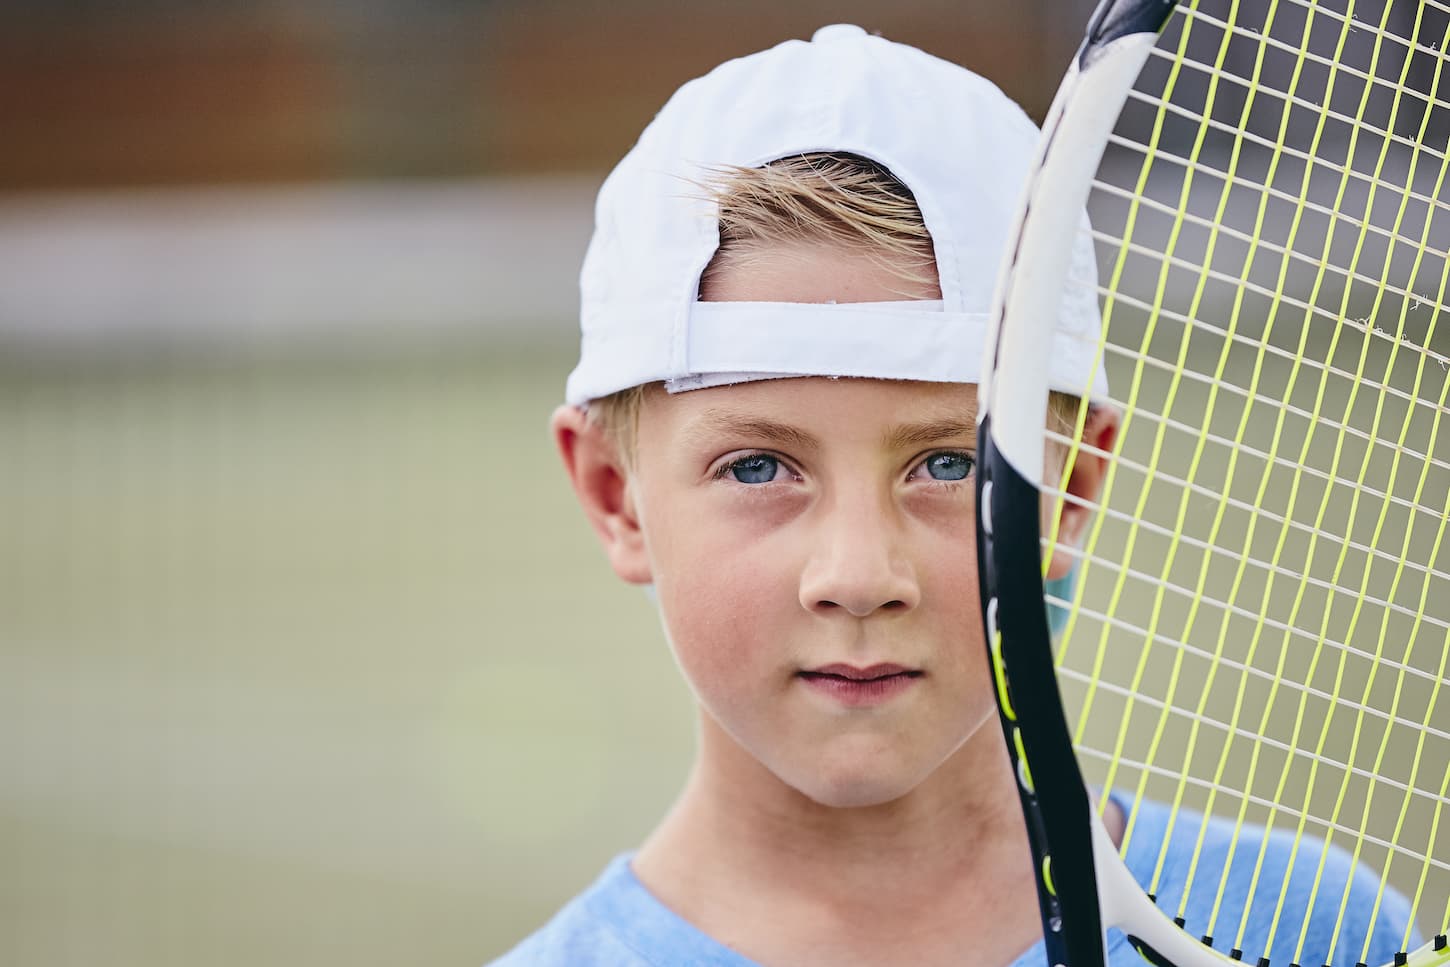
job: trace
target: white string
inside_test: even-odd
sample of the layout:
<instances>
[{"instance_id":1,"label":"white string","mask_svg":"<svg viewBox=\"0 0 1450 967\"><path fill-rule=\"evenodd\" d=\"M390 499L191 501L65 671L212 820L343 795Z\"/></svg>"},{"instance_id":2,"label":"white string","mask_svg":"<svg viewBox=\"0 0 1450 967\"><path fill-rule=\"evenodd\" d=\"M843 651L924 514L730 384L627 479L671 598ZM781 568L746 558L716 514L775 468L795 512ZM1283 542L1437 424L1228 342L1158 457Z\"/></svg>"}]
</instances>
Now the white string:
<instances>
[{"instance_id":1,"label":"white string","mask_svg":"<svg viewBox=\"0 0 1450 967\"><path fill-rule=\"evenodd\" d=\"M1118 244L1138 254L1151 257L1242 289L1278 299L1283 304L1312 311L1335 325L1355 330L1367 337L1376 337L1405 351L1415 352L1438 365L1442 373L1450 372L1450 359L1427 348L1409 344L1365 320L1337 317L1326 310L1301 301L1288 294L1278 294L1266 287L1176 256L1166 257L1149 246L1133 242L1122 242L1108 233L1094 231L1091 236L1097 241ZM1155 308L1152 304L1122 292L1099 287L1100 293L1144 311L1154 312L1212 335L1255 350L1259 349L1292 363L1339 377L1433 411L1441 409L1436 402L1370 379L1308 356L1298 356L1265 340L1238 332L1232 333L1162 306ZM1109 343L1116 352L1136 357L1143 355ZM1246 392L1230 383L1219 383L1246 396ZM1385 285L1384 290L1392 290L1393 286Z\"/></svg>"},{"instance_id":2,"label":"white string","mask_svg":"<svg viewBox=\"0 0 1450 967\"><path fill-rule=\"evenodd\" d=\"M1186 534L1179 534L1178 541L1194 548L1211 552L1228 561L1244 563L1266 573L1304 581L1308 586L1341 596L1347 593L1347 589L1310 574L1252 558L1244 559L1241 553L1209 543ZM1192 598L1198 596L1193 590L1180 587L1101 556L1090 556L1073 546L1063 545L1059 549L1075 558L1101 564L1117 572L1127 573L1155 586L1162 585L1168 590ZM1054 488L1044 488L1043 493L1061 497L1075 505L1092 507L1109 518L1128 524L1137 523L1143 529L1162 537L1172 538L1174 532L1165 526L1135 517L1128 512L1087 503ZM1422 622L1429 626L1450 632L1450 622L1397 603L1355 593L1346 600L1361 601ZM1445 573L1422 565L1407 565L1430 580L1440 579L1446 592L1450 594L1450 584ZM1398 559L1390 558L1386 552L1351 543L1358 550L1398 564ZM1228 604L1205 594L1203 601L1226 609ZM1353 647L1330 638L1326 642L1349 650ZM1304 636L1317 641L1318 635L1303 631ZM1256 616L1257 612L1241 610L1242 614ZM1330 535L1323 535L1327 540L1343 541ZM1417 673L1431 680L1435 677L1426 673ZM1386 664L1395 665L1389 659L1380 659ZM1042 543L1046 549L1049 543L1044 536Z\"/></svg>"},{"instance_id":3,"label":"white string","mask_svg":"<svg viewBox=\"0 0 1450 967\"><path fill-rule=\"evenodd\" d=\"M1280 50L1293 56L1331 68L1337 74L1347 74L1369 84L1412 97L1430 109L1436 106L1450 106L1450 102L1430 98L1428 94L1368 73L1309 49L1302 49L1272 36L1259 33L1244 27L1229 24L1204 12L1181 5L1180 9L1187 18L1211 24L1225 31ZM1378 129L1361 121L1331 111L1324 105L1305 100L1295 101L1315 112L1341 121L1365 131L1400 140L1414 146L1414 141ZM1352 20L1353 29L1378 37L1395 40L1413 50L1428 54L1437 59L1443 57L1442 53L1357 20ZM1215 74L1221 79L1247 86L1247 80L1184 57L1181 63L1209 74ZM1317 14L1325 14L1344 23L1346 18L1315 4L1312 8ZM1284 98L1291 97L1286 93L1261 84L1257 91ZM1177 61L1176 55L1156 47L1151 54Z\"/></svg>"},{"instance_id":4,"label":"white string","mask_svg":"<svg viewBox=\"0 0 1450 967\"><path fill-rule=\"evenodd\" d=\"M1169 61L1187 99L1205 97L1198 81L1210 78L1209 101L1198 113L1172 101L1174 95L1134 92L1129 98L1180 131L1179 118L1197 125L1199 144L1209 131L1234 137L1233 171L1227 157L1190 159L1159 144L1145 146L1115 132L1108 142L1126 151L1125 158L1108 157L1093 189L1102 202L1130 201L1128 228L1126 240L1101 229L1092 232L1095 243L1110 245L1119 270L1135 271L1152 264L1146 288L1156 279L1157 291L1148 300L1100 288L1110 307L1120 304L1128 318L1125 333L1170 356L1162 360L1110 342L1102 349L1112 366L1125 359L1133 368L1131 395L1139 401L1119 443L1110 454L1065 434L1048 433L1046 439L1075 448L1079 456L1101 456L1125 475L1112 478L1127 506L1102 507L1053 487L1043 487L1044 500L1096 510L1093 554L1057 545L1090 572L1083 588L1112 586L1117 607L1088 608L1080 591L1073 600L1048 599L1084 622L1072 635L1098 638L1098 647L1076 661L1093 661L1093 671L1059 666L1063 684L1083 685L1108 697L1079 723L1088 743L1078 747L1084 759L1140 770L1141 777L1156 776L1221 795L1243 821L1243 803L1294 816L1311 805L1287 807L1257 795L1302 763L1313 764L1315 802L1334 803L1335 815L1303 817L1315 830L1351 837L1358 863L1384 849L1384 868L1406 857L1437 877L1417 899L1443 901L1449 864L1376 834L1353 826L1375 815L1392 822L1409 815L1393 801L1403 794L1405 807L1444 806L1438 794L1394 777L1401 774L1422 783L1421 765L1437 785L1450 753L1450 713L1437 706L1441 678L1413 646L1423 636L1444 641L1436 657L1450 647L1450 615L1444 610L1450 583L1438 545L1428 552L1409 538L1439 533L1450 508L1427 506L1445 500L1450 463L1444 457L1441 420L1450 410L1425 395L1443 395L1450 373L1443 335L1434 337L1444 307L1415 291L1449 259L1440 222L1450 205L1436 189L1424 190L1427 158L1442 170L1448 153L1441 139L1429 147L1394 131L1450 107L1439 95L1441 51L1352 17L1353 3L1343 13L1314 6L1310 17L1324 16L1344 45L1350 28L1374 40L1372 52L1356 42L1344 49L1341 63L1324 47L1308 51L1197 9L1196 3L1162 49L1154 50L1153 78L1161 62ZM1255 100L1241 105L1264 117L1319 119L1318 133L1332 133L1322 157L1240 129L1212 115L1239 109L1241 91ZM1240 213L1274 220L1292 210L1297 231L1283 243L1216 222L1201 202L1217 192L1220 207L1247 191ZM1221 59L1235 38L1233 58L1243 63L1237 37L1258 44L1254 79L1237 77L1187 56L1190 26L1197 51L1216 41ZM1248 323L1205 323L1161 304L1180 295L1170 271L1193 281L1194 314L1207 318L1229 309L1218 293L1231 293ZM1118 171L1131 172L1152 191L1149 173L1175 179L1176 206L1100 180ZM1380 776L1364 766L1407 737L1421 752L1414 769ZM1168 737L1168 744L1147 758L1186 757L1182 768L1152 765L1091 746L1114 737L1132 751ZM1269 762L1284 754L1284 774L1250 768L1240 790L1229 787L1229 776L1244 772L1244 759L1224 759L1234 745L1264 752ZM1339 186L1327 205L1245 176L1259 173L1262 147L1287 163L1271 170L1280 186L1302 182L1301 190L1325 199L1332 178ZM1319 731L1318 715L1332 744L1286 742L1291 713L1296 732L1304 721L1305 703L1313 703L1309 736ZM1253 713L1249 728L1238 719L1245 702L1263 701L1264 692L1287 698L1283 716ZM1375 311L1361 319L1343 319L1330 302L1345 306L1357 292L1375 296ZM1214 737L1210 744L1183 749L1182 723L1202 724ZM1288 66L1292 54L1297 87L1282 92L1261 81ZM1130 688L1126 682L1147 670L1155 688L1171 691L1162 699ZM1391 658L1371 639L1393 633L1412 639ZM1217 782L1181 771L1200 763L1229 766ZM1266 493L1268 483L1286 483L1293 474L1293 503L1282 514L1256 505L1282 506L1290 494L1283 486ZM1435 92L1410 86L1426 67L1437 67ZM1126 730L1140 703L1145 721L1157 718L1157 728ZM1280 22L1296 33L1318 25L1286 15ZM1284 391L1285 364L1292 367L1292 402L1271 395ZM1157 248L1151 234L1168 219L1174 232ZM1227 525L1243 547L1220 546L1219 528ZM1165 634L1174 614L1194 614L1176 634ZM1289 279L1300 296L1280 291L1289 268L1301 270ZM1125 457L1140 439L1153 456ZM1199 461L1222 461L1231 453L1232 473ZM1337 778L1317 782L1321 765L1338 771ZM1209 668L1226 673L1210 687L1203 673ZM1144 520L1132 511L1131 502L1149 501ZM1315 294L1296 284L1312 270ZM1252 502L1228 493L1248 494L1256 476L1259 488ZM1354 587L1340 585L1340 569L1348 567ZM1160 371L1173 377L1165 390L1154 382ZM1192 254L1204 250L1203 229L1210 233L1207 251L1195 261ZM1337 811L1343 804L1353 811L1343 824ZM1311 442L1321 446L1301 459L1299 452ZM1299 74L1304 63L1327 67L1328 77L1317 67ZM1211 428L1227 429L1236 420L1239 429L1228 436ZM1385 109L1386 93L1394 97L1395 114ZM1388 0L1373 11L1389 19ZM1247 622L1252 631L1237 630L1230 620ZM1250 424L1259 405L1267 419ZM1173 353L1191 353L1180 368ZM1146 327L1136 326L1138 311L1146 314ZM1369 649L1349 645L1349 640L1370 642ZM1363 417L1363 427L1339 425ZM1355 262L1340 257L1338 253L1353 250ZM1441 915L1421 906L1420 917ZM1424 306L1430 317L1411 315ZM1315 631L1294 626L1311 621ZM1239 275L1223 269L1241 264ZM1324 579L1332 564L1336 580ZM1171 679L1161 679L1172 661ZM1244 515L1253 515L1246 534ZM1271 548L1262 556L1250 548Z\"/></svg>"},{"instance_id":5,"label":"white string","mask_svg":"<svg viewBox=\"0 0 1450 967\"><path fill-rule=\"evenodd\" d=\"M1259 733L1241 726L1233 726L1208 716L1196 715L1190 710L1170 705L1150 695L1068 667L1060 667L1057 675L1132 700L1135 705L1145 705L1162 712L1217 729L1227 735L1239 736L1256 744L1270 747L1294 757L1313 762L1362 778L1375 785L1390 786L1410 796L1418 796L1432 803L1439 802L1439 797L1433 793L1383 775L1372 772ZM1352 707L1341 698L1335 704L1341 707ZM1229 790L1236 796L1243 796L1243 790ZM1089 751L1091 747L1078 746L1079 751ZM1120 756L1118 762L1128 761ZM1181 773L1172 773L1176 778Z\"/></svg>"},{"instance_id":6,"label":"white string","mask_svg":"<svg viewBox=\"0 0 1450 967\"><path fill-rule=\"evenodd\" d=\"M1101 557L1089 556L1077 549L1060 544L1056 550L1068 553L1080 562L1086 561L1138 580L1155 590L1161 587L1165 590L1231 614L1256 622L1262 621L1265 626L1319 646L1327 646L1337 652L1368 658L1365 652L1327 634L1322 637L1318 634L1231 602L1226 602L1207 594L1196 594L1192 591L1161 581L1158 577L1124 564ZM1433 683L1437 679L1433 673L1382 656L1378 661L1380 665L1400 670L1413 677ZM1425 615L1422 619L1424 623L1443 630L1450 630L1444 622ZM1123 621L1123 626L1147 638L1147 629ZM1174 639L1155 631L1153 641L1163 640L1172 643ZM1077 609L1085 613L1103 617L1080 604Z\"/></svg>"},{"instance_id":7,"label":"white string","mask_svg":"<svg viewBox=\"0 0 1450 967\"><path fill-rule=\"evenodd\" d=\"M1171 373L1176 372L1191 382L1213 385L1249 404L1264 404L1273 411L1282 409L1288 414L1316 424L1323 420L1313 420L1311 412L1293 404L1258 395L1252 395L1246 390L1232 384L1214 382L1211 376L1190 370L1177 370L1172 364L1150 357L1144 357L1133 350L1110 344L1106 348L1115 355L1135 361L1141 360L1145 365ZM1442 470L1450 469L1450 464L1407 446L1401 446L1347 424L1335 425L1335 431L1343 430L1346 436L1366 444L1368 449L1375 445L1391 447L1406 457ZM1204 433L1207 440L1234 448L1257 459L1272 460L1281 467L1303 468L1304 472L1322 480L1329 480L1327 473L1286 457L1279 457L1260 450L1246 443L1236 444L1219 435ZM1199 429L1162 415L1139 411L1144 417L1164 422L1196 439L1200 433ZM1356 489L1409 506L1410 502L1404 498L1394 497L1365 485ZM1105 399L1115 405L1123 405L1123 400L1111 395ZM1372 389L1379 385L1363 381L1360 386L1370 385ZM1440 408L1430 401L1429 406L1438 413ZM1439 517L1430 509L1419 507L1430 512L1432 516Z\"/></svg>"},{"instance_id":8,"label":"white string","mask_svg":"<svg viewBox=\"0 0 1450 967\"><path fill-rule=\"evenodd\" d=\"M1361 319L1343 317L1327 308L1301 300L1289 292L1280 292L1246 278L1229 274L1178 256L1166 256L1149 245L1125 240L1111 233L1094 229L1090 236L1095 240L1116 247L1124 246L1137 254L1160 260L1224 283L1233 288L1241 288L1313 314L1335 326L1345 325L1367 336L1372 335L1393 343L1395 337ZM1425 307L1437 314L1440 310L1431 297L1387 283L1381 286L1377 280L1337 270L1348 282L1357 281L1400 296L1412 304L1407 313ZM1161 311L1176 321L1181 321L1223 338L1231 335L1224 330L1161 307ZM1401 344L1402 348L1409 349L1437 363L1443 372L1450 371L1450 356L1440 355L1427 347ZM1275 251L1287 260L1301 260L1307 265L1319 265L1313 258L1265 244L1260 247ZM1116 299L1135 300L1131 295L1099 286L1099 293ZM1242 344L1257 347L1259 340L1234 332L1231 339ZM1404 391L1376 383L1376 388L1385 388L1401 398L1420 402ZM1269 349L1291 362L1297 359L1295 355L1276 346ZM1155 309L1151 303L1138 300L1129 303L1148 311ZM1401 237L1396 240L1419 248L1415 241ZM1331 367L1336 374L1352 378L1353 374ZM1317 366L1325 365L1310 357L1303 362ZM1212 225L1205 218L1199 224Z\"/></svg>"},{"instance_id":9,"label":"white string","mask_svg":"<svg viewBox=\"0 0 1450 967\"><path fill-rule=\"evenodd\" d=\"M1226 171L1201 161L1187 158L1161 146L1153 150L1153 157L1173 163L1199 174L1272 197L1307 211L1314 211L1340 221L1352 222L1356 230L1362 227L1384 237L1396 237L1385 229L1375 230L1371 223L1357 221L1343 213L1306 200L1301 202L1297 197L1285 191L1239 175L1231 175ZM1450 211L1450 205L1401 186L1381 181L1375 183L1405 195L1436 211ZM1146 156L1146 149L1141 144L1115 132L1108 137L1109 144Z\"/></svg>"},{"instance_id":10,"label":"white string","mask_svg":"<svg viewBox=\"0 0 1450 967\"><path fill-rule=\"evenodd\" d=\"M1130 189L1095 180L1091 188L1096 192L1113 195L1126 201L1135 201L1141 206L1250 245L1257 251L1271 252L1285 260L1318 270L1322 267L1327 272L1349 281L1359 281L1398 295L1419 305L1433 306L1431 297L1359 273L1348 267L1322 261L1307 253L1290 249L1262 236L1256 238L1250 233L1207 217L1183 210L1145 195L1135 195ZM1404 242L1432 257L1432 261L1444 261L1450 254L1429 244L1421 245L1419 239L1365 223L1369 232L1392 243ZM1096 234L1103 239L1119 242L1121 237L1098 229ZM1310 304L1295 302L1297 306L1329 315L1328 310ZM1255 290L1272 296L1273 289L1259 287ZM1331 218L1336 217L1326 210L1323 214ZM1202 267L1194 262L1195 270ZM1235 278L1235 282L1249 282Z\"/></svg>"},{"instance_id":11,"label":"white string","mask_svg":"<svg viewBox=\"0 0 1450 967\"><path fill-rule=\"evenodd\" d=\"M1330 694L1309 684L1279 677L1279 687L1316 697L1343 707L1361 711L1391 725L1401 725L1450 742L1450 732L1410 719L1340 697L1336 699ZM1153 644L1176 647L1185 652L1271 683L1277 679L1271 671L1214 653L1204 648L1187 643L1176 637L1158 632L1153 635ZM1079 613L1142 637L1147 638L1147 630L1122 618L1079 604L1076 609ZM1402 663L1382 659L1380 663L1424 680L1435 681L1435 675ZM1327 640L1326 644L1359 658L1370 660L1372 656L1351 647ZM1045 600L1060 607L1072 608L1072 601L1046 594ZM1086 674L1064 667L1066 674L1081 676ZM1197 717L1187 710L1175 710L1184 716ZM1280 626L1277 630L1299 631L1299 629ZM1266 619L1265 626L1274 626Z\"/></svg>"},{"instance_id":12,"label":"white string","mask_svg":"<svg viewBox=\"0 0 1450 967\"><path fill-rule=\"evenodd\" d=\"M1356 837L1362 834L1360 830L1329 821L1311 813L1305 813L1268 799L1218 784L1194 775L1183 776L1179 772L1123 756L1116 759L1118 763L1176 781L1181 778L1189 785L1208 790L1214 790L1268 809L1276 813L1305 818L1308 823L1324 829ZM1439 870L1450 871L1450 864L1402 845L1365 833L1365 840L1390 852L1408 857L1418 864L1426 864ZM1110 754L1096 749L1082 748L1080 752L1091 758L1106 762L1114 761Z\"/></svg>"},{"instance_id":13,"label":"white string","mask_svg":"<svg viewBox=\"0 0 1450 967\"><path fill-rule=\"evenodd\" d=\"M1281 146L1269 138L1218 120L1203 117L1195 112L1145 92L1134 90L1129 93L1129 99L1162 109L1187 119L1206 124L1210 128L1271 150L1276 154L1292 157L1311 166L1316 166L1335 176L1345 175L1368 186L1384 186L1392 184L1381 180L1377 180L1368 174L1350 169L1286 144ZM1422 203L1444 209L1445 206L1432 197L1421 194L1405 185L1393 185L1397 190ZM1417 155L1429 155L1443 161L1447 154L1419 143L1410 142L1411 150ZM1304 208L1330 214L1332 210L1305 201ZM1380 234L1389 235L1388 231L1370 226Z\"/></svg>"},{"instance_id":14,"label":"white string","mask_svg":"<svg viewBox=\"0 0 1450 967\"><path fill-rule=\"evenodd\" d=\"M1403 564L1420 575L1450 579L1450 574L1440 570L1432 564L1424 564L1375 547L1356 541L1346 534L1335 534L1300 520L1293 519L1269 509L1248 502L1241 497L1232 497L1195 481L1189 481L1161 469L1149 474L1147 465L1120 454L1115 455L1079 441L1077 447L1083 452L1111 460L1156 481L1165 481L1213 500L1224 500L1225 505L1280 524L1284 523L1302 534L1315 535L1343 544L1349 544L1350 548L1397 566ZM1273 460L1278 465L1300 471L1310 477L1349 488L1352 482L1340 477L1331 478L1323 471L1279 457L1275 457L1243 444L1239 451L1262 460ZM1407 500L1403 497L1396 497L1364 484L1356 488L1360 493L1426 516L1431 520L1440 520L1443 513ZM1185 423L1139 409L1136 415L1162 422L1180 431L1197 433ZM1065 445L1073 445L1073 439L1061 433L1046 431L1044 437ZM1231 445L1231 441L1205 432L1206 438L1223 445ZM1051 489L1044 484L1043 493L1062 494L1061 490ZM1127 514L1126 520L1142 520ZM1237 559L1239 551L1228 551ZM1084 503L1094 509L1100 505ZM1070 498L1076 504L1078 499Z\"/></svg>"}]
</instances>

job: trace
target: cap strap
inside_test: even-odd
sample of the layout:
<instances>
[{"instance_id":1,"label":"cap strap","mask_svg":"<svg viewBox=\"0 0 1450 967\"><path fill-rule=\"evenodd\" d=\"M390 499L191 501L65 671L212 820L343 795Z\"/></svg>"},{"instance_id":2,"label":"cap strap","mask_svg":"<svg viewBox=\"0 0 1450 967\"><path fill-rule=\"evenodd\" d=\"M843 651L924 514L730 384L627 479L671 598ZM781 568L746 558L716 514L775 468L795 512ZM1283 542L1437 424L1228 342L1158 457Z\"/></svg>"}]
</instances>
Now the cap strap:
<instances>
[{"instance_id":1,"label":"cap strap","mask_svg":"<svg viewBox=\"0 0 1450 967\"><path fill-rule=\"evenodd\" d=\"M897 302L855 303L702 302L692 305L688 327L686 366L688 374L736 374L811 375L955 382L977 382L985 330L985 314L942 311L941 301L913 300Z\"/></svg>"}]
</instances>

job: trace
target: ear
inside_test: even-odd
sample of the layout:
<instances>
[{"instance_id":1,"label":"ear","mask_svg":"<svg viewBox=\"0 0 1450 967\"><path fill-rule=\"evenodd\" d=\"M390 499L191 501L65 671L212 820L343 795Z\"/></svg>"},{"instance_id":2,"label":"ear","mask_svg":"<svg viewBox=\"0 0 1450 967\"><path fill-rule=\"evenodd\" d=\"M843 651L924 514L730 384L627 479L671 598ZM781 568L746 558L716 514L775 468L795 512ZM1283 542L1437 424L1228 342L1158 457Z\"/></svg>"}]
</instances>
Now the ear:
<instances>
[{"instance_id":1,"label":"ear","mask_svg":"<svg viewBox=\"0 0 1450 967\"><path fill-rule=\"evenodd\" d=\"M1110 453L1115 443L1120 421L1119 411L1109 405L1094 405L1089 409L1082 436L1084 447L1078 449L1065 489L1071 498L1093 503L1099 499L1108 462L1106 458L1088 449ZM1063 578L1072 571L1078 559L1062 547L1079 546L1092 516L1091 510L1070 499L1062 502L1057 538L1058 548L1054 550L1047 574L1049 580ZM1061 469L1049 466L1047 480L1060 479Z\"/></svg>"},{"instance_id":2,"label":"ear","mask_svg":"<svg viewBox=\"0 0 1450 967\"><path fill-rule=\"evenodd\" d=\"M629 583L647 584L652 581L647 552L636 506L631 478L614 444L595 422L588 419L584 411L576 406L565 405L558 408L551 417L551 429L570 481L591 526L600 540L611 565L617 575Z\"/></svg>"}]
</instances>

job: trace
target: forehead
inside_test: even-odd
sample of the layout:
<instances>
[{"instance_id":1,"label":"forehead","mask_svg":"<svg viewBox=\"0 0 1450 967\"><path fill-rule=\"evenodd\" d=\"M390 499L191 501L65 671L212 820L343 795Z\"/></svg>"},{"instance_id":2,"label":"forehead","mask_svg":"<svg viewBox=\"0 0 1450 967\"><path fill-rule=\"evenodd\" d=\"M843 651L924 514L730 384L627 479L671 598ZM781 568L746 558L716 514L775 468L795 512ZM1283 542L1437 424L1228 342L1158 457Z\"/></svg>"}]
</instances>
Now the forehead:
<instances>
[{"instance_id":1,"label":"forehead","mask_svg":"<svg viewBox=\"0 0 1450 967\"><path fill-rule=\"evenodd\" d=\"M928 443L945 437L974 437L976 417L976 389L974 385L848 378L803 377L762 380L671 394L657 387L646 395L640 412L640 435L662 443L709 443L724 437L763 437L794 446L813 447L838 442L863 442L894 447Z\"/></svg>"},{"instance_id":2,"label":"forehead","mask_svg":"<svg viewBox=\"0 0 1450 967\"><path fill-rule=\"evenodd\" d=\"M803 241L794 243L767 242L743 245L743 253L712 267L701 287L700 298L705 301L747 301L825 303L883 302L907 299L939 299L942 293L934 281L913 280L913 267L894 254L872 251L861 246L818 241Z\"/></svg>"}]
</instances>

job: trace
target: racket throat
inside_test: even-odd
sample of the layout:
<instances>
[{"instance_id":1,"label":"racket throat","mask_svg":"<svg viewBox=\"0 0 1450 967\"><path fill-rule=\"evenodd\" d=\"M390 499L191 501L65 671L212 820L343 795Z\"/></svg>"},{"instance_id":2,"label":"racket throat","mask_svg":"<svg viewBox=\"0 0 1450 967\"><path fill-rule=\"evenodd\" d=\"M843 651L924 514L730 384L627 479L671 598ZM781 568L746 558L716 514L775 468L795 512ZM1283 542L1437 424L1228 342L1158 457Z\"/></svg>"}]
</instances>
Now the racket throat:
<instances>
[{"instance_id":1,"label":"racket throat","mask_svg":"<svg viewBox=\"0 0 1450 967\"><path fill-rule=\"evenodd\" d=\"M1093 854L1095 835L1106 835L1094 813L1076 759L1056 682L1039 549L1039 494L1034 483L1018 472L993 442L990 413L980 425L978 544L977 549L985 635L999 715L1031 845L1049 963L1086 967L1107 963Z\"/></svg>"}]
</instances>

